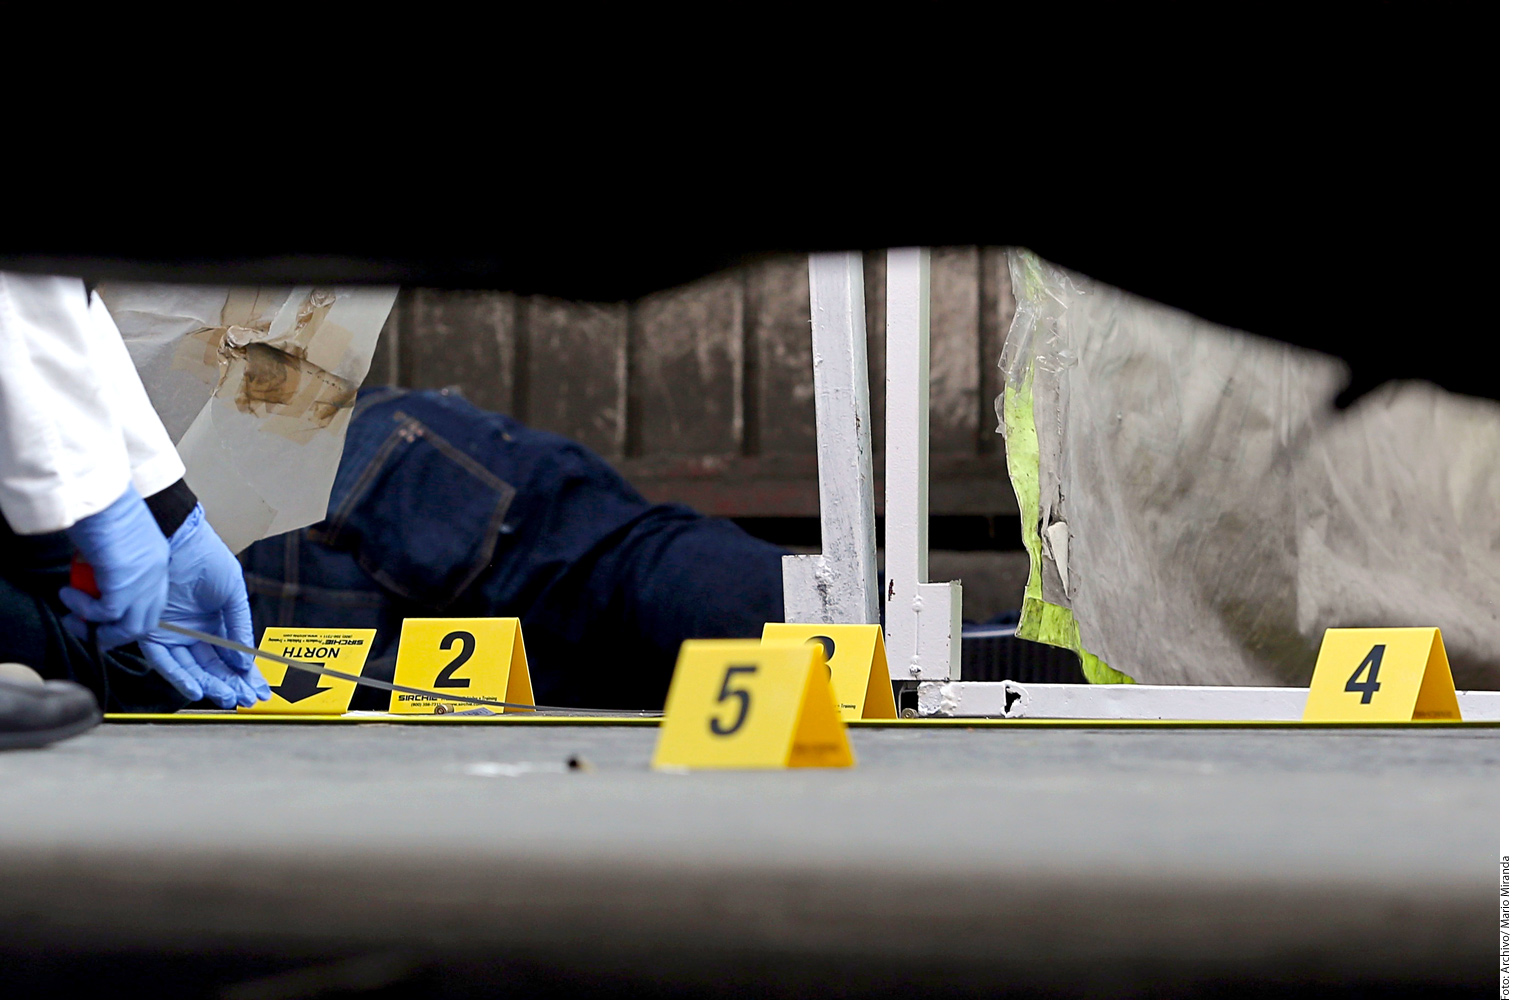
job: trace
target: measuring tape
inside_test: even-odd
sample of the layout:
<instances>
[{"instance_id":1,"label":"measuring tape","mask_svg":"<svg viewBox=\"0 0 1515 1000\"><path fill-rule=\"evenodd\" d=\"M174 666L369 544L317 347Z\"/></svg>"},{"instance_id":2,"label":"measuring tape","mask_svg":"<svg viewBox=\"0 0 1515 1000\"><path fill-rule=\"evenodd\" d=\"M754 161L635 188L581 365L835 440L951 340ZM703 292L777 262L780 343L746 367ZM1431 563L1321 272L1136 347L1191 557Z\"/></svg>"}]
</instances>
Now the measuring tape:
<instances>
[{"instance_id":1,"label":"measuring tape","mask_svg":"<svg viewBox=\"0 0 1515 1000\"><path fill-rule=\"evenodd\" d=\"M255 649L216 635L160 621L158 628L216 646L256 657L281 663L292 668L391 692L421 695L431 699L495 708L565 715L660 718L663 713L652 711L589 709L515 703L448 693L401 685L339 671L318 665ZM76 554L70 568L70 586L98 598L100 594L91 566Z\"/></svg>"},{"instance_id":2,"label":"measuring tape","mask_svg":"<svg viewBox=\"0 0 1515 1000\"><path fill-rule=\"evenodd\" d=\"M653 711L589 709L515 703L453 694L396 684L336 670L306 661L301 661L264 651L258 650L219 636L160 621L158 628L216 646L284 664L289 667L387 691L421 695L429 698L489 707L549 713L555 715L611 716L620 717L661 717L662 713Z\"/></svg>"}]
</instances>

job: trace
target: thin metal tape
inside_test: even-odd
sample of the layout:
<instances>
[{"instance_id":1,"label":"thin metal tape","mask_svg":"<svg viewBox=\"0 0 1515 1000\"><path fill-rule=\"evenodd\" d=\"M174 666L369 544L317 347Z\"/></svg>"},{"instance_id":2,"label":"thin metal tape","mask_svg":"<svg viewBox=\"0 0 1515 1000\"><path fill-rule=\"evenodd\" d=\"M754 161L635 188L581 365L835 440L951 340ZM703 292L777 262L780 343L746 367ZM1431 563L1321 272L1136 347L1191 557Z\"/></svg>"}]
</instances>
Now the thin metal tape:
<instances>
[{"instance_id":1,"label":"thin metal tape","mask_svg":"<svg viewBox=\"0 0 1515 1000\"><path fill-rule=\"evenodd\" d=\"M660 717L662 712L608 710L522 704L439 692L401 685L339 671L326 667L255 649L222 637L161 621L158 628L216 646L284 664L297 669L392 692L420 695L437 700L460 702L491 707L566 715L637 717Z\"/></svg>"}]
</instances>

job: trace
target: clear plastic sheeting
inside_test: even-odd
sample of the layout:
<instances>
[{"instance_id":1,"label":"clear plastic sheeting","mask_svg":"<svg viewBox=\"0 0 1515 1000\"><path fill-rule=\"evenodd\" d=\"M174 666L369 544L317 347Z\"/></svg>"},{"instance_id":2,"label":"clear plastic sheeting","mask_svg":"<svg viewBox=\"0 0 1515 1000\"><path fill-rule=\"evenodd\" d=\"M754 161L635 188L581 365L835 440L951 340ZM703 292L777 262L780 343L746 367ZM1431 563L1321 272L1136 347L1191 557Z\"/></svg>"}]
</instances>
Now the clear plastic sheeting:
<instances>
[{"instance_id":1,"label":"clear plastic sheeting","mask_svg":"<svg viewBox=\"0 0 1515 1000\"><path fill-rule=\"evenodd\" d=\"M186 480L205 506L208 518L233 552L261 538L305 526L323 519L357 390L367 373L380 331L398 294L396 288L224 288L107 283L97 290L121 330L145 388L187 466Z\"/></svg>"},{"instance_id":2,"label":"clear plastic sheeting","mask_svg":"<svg viewBox=\"0 0 1515 1000\"><path fill-rule=\"evenodd\" d=\"M1322 634L1328 627L1439 626L1459 688L1498 688L1498 403L1455 395L1425 382L1390 383L1339 413L1331 402L1349 375L1338 359L1215 325L1108 287L1018 250L1008 255L1017 306L1001 360L1008 386L1002 401L1007 454L1032 563L1020 635L1078 650L1091 680L1168 684L1308 685ZM1434 351L1445 345L1397 337L1388 349ZM1301 274L1279 275L1279 295Z\"/></svg>"}]
</instances>

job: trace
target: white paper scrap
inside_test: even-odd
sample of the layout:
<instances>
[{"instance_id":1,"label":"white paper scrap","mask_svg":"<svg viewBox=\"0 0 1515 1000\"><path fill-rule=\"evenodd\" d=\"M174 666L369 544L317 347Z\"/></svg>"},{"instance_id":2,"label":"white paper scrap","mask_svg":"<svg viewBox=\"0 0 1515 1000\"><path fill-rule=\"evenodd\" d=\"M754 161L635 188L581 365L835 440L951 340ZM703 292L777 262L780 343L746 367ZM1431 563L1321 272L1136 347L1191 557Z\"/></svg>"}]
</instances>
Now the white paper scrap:
<instances>
[{"instance_id":1,"label":"white paper scrap","mask_svg":"<svg viewBox=\"0 0 1515 1000\"><path fill-rule=\"evenodd\" d=\"M105 283L96 289L119 327L148 394L187 465L186 481L204 503L208 520L235 553L259 539L323 520L357 390L367 374L380 332L397 296L398 288L237 288Z\"/></svg>"}]
</instances>

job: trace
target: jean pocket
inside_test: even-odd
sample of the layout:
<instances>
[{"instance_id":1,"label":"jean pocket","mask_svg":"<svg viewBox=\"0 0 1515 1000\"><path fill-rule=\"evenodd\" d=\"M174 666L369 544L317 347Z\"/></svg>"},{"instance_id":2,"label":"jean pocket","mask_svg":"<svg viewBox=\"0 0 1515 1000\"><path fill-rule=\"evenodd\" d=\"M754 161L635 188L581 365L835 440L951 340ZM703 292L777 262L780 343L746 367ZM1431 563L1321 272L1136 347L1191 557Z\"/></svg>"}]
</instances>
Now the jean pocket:
<instances>
[{"instance_id":1,"label":"jean pocket","mask_svg":"<svg viewBox=\"0 0 1515 1000\"><path fill-rule=\"evenodd\" d=\"M394 411L395 427L356 476L341 504L312 534L320 541L353 552L360 566L385 588L406 599L441 608L456 599L491 562L515 489L430 426L402 411Z\"/></svg>"}]
</instances>

